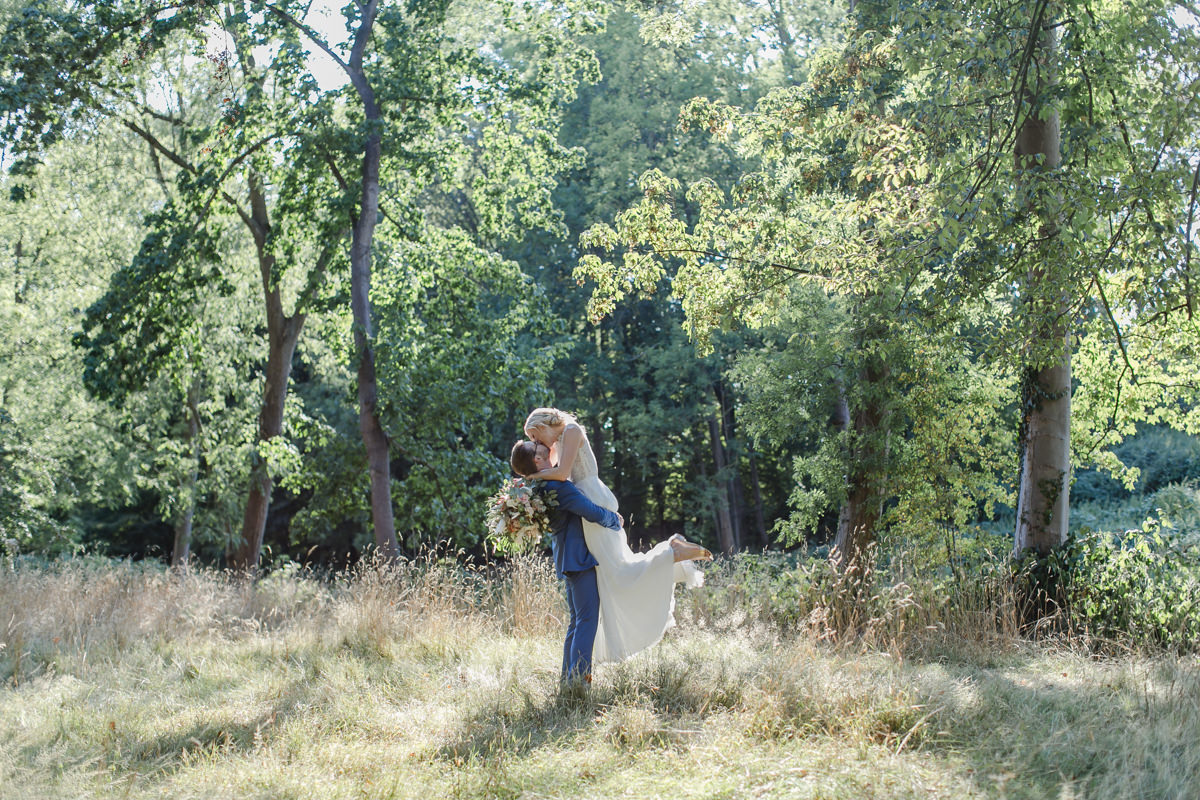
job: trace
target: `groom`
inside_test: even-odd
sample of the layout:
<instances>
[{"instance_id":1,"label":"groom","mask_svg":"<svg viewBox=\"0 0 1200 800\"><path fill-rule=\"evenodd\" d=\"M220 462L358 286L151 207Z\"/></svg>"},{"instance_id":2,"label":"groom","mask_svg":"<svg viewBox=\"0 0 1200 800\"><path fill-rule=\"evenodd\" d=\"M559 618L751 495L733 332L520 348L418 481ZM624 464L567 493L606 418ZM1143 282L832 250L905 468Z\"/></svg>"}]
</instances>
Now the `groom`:
<instances>
[{"instance_id":1,"label":"groom","mask_svg":"<svg viewBox=\"0 0 1200 800\"><path fill-rule=\"evenodd\" d=\"M588 550L584 538L581 518L614 530L623 528L623 519L618 514L595 505L569 481L545 481L540 490L555 492L555 503L550 503L549 516L553 533L553 554L557 575L565 581L570 618L564 645L561 681L589 683L591 679L592 655L599 617L599 597L596 574L597 561ZM537 442L519 441L512 448L510 463L514 471L524 477L550 467L548 447Z\"/></svg>"}]
</instances>

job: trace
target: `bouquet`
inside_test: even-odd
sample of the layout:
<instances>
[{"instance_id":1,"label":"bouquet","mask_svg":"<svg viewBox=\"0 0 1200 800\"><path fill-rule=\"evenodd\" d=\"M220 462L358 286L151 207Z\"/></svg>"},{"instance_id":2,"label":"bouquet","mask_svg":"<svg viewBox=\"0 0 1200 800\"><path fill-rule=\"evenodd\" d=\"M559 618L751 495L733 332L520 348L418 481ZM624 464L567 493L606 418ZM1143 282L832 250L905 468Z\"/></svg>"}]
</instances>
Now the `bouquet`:
<instances>
[{"instance_id":1,"label":"bouquet","mask_svg":"<svg viewBox=\"0 0 1200 800\"><path fill-rule=\"evenodd\" d=\"M497 553L520 553L529 551L542 544L544 535L550 531L549 510L554 501L554 492L537 492L534 485L528 484L521 478L506 480L498 493L489 498L486 519L488 537Z\"/></svg>"}]
</instances>

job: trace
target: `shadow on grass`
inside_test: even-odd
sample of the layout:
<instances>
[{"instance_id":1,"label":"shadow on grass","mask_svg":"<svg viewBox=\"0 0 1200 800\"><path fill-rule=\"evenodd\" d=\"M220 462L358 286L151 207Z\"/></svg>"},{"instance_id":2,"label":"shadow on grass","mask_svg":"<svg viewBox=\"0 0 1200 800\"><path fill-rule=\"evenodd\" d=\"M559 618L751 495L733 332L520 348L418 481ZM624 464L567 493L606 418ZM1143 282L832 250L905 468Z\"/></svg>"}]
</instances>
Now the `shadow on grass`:
<instances>
[{"instance_id":1,"label":"shadow on grass","mask_svg":"<svg viewBox=\"0 0 1200 800\"><path fill-rule=\"evenodd\" d=\"M618 666L586 693L546 693L515 686L468 710L434 757L501 780L507 765L538 751L551 755L606 744L629 753L649 753L687 744L695 734L729 736L729 747L795 743L801 760L808 742L841 742L872 765L863 775L876 774L892 758L923 764L974 787L968 796L1025 800L1057 799L1063 797L1140 797L1191 798L1200 779L1200 672L1196 665L1151 661L1105 662L1035 653L1009 655L985 667L957 661L913 659L847 676L842 667L808 672L801 662L788 674L753 670L722 675L719 665L675 660Z\"/></svg>"},{"instance_id":2,"label":"shadow on grass","mask_svg":"<svg viewBox=\"0 0 1200 800\"><path fill-rule=\"evenodd\" d=\"M314 689L311 681L298 677L276 694L267 708L249 720L234 720L232 707L218 706L210 716L185 727L175 727L157 736L145 738L123 731L118 721L111 721L100 742L105 762L118 767L118 772L138 775L140 779L150 781L170 775L190 761L221 758L250 753L269 740L273 728L280 726L309 706L314 697ZM31 752L38 750L36 745L29 748Z\"/></svg>"},{"instance_id":3,"label":"shadow on grass","mask_svg":"<svg viewBox=\"0 0 1200 800\"><path fill-rule=\"evenodd\" d=\"M729 658L702 652L657 651L631 660L602 666L596 682L585 687L561 687L547 674L539 689L514 683L479 706L468 710L452 736L437 751L437 756L457 763L465 759L494 757L498 753L521 756L539 748L560 746L599 729L614 745L627 750L644 746L669 746L711 714L739 708L748 676Z\"/></svg>"},{"instance_id":4,"label":"shadow on grass","mask_svg":"<svg viewBox=\"0 0 1200 800\"><path fill-rule=\"evenodd\" d=\"M511 687L493 699L473 709L463 718L454 735L436 750L436 757L459 764L469 760L526 755L538 749L561 747L602 727L614 745L627 749L672 745L678 741L677 730L693 728L708 715L737 708L740 702L742 681L718 661L705 663L687 657L681 661L651 660L613 666L603 680L589 686L554 687L544 695L523 686Z\"/></svg>"},{"instance_id":5,"label":"shadow on grass","mask_svg":"<svg viewBox=\"0 0 1200 800\"><path fill-rule=\"evenodd\" d=\"M536 696L525 688L513 689L489 702L480 705L464 717L455 735L436 750L437 758L458 764L479 759L495 759L499 754L521 756L543 747L564 744L592 728L605 705L596 691L573 687L567 687L544 696Z\"/></svg>"},{"instance_id":6,"label":"shadow on grass","mask_svg":"<svg viewBox=\"0 0 1200 800\"><path fill-rule=\"evenodd\" d=\"M910 664L912 682L917 684L921 715L915 726L900 725L884 744L898 753L902 750L966 765L965 775L981 795L1012 800L1046 800L1068 797L1193 797L1200 775L1200 674L1195 668L1146 664L1140 676L1135 668L1070 659L1047 662L1032 658L1014 661L1008 668L941 667L935 679L932 664ZM1078 669L1088 673L1082 676L1071 674Z\"/></svg>"}]
</instances>

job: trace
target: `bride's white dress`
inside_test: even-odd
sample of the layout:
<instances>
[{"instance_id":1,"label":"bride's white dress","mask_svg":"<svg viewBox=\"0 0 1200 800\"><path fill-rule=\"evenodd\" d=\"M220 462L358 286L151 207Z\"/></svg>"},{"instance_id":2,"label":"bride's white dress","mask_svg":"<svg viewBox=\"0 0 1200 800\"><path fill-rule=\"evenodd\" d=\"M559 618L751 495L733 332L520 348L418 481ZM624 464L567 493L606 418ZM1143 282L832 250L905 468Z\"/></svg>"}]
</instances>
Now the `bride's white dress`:
<instances>
[{"instance_id":1,"label":"bride's white dress","mask_svg":"<svg viewBox=\"0 0 1200 800\"><path fill-rule=\"evenodd\" d=\"M613 531L584 519L583 530L588 549L599 563L597 577L601 611L593 652L594 663L622 660L656 644L674 623L674 583L680 582L693 587L702 585L703 575L691 561L675 562L673 551L668 541L661 542L646 553L635 553L629 546L625 530ZM615 512L619 509L616 497L599 477L597 461L582 427L583 439L571 470L571 481L591 502Z\"/></svg>"}]
</instances>

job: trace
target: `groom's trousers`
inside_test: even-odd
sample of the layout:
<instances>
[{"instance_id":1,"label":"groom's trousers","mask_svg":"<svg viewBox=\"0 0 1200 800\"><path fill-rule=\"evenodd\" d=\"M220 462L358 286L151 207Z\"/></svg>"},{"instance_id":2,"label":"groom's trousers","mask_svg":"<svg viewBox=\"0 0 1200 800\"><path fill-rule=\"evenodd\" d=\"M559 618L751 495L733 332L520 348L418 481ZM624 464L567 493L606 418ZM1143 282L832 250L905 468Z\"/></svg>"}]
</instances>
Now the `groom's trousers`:
<instances>
[{"instance_id":1,"label":"groom's trousers","mask_svg":"<svg viewBox=\"0 0 1200 800\"><path fill-rule=\"evenodd\" d=\"M590 680L593 648L597 631L600 605L595 568L564 573L567 599L570 611L570 619L564 643L561 679L565 681L580 679Z\"/></svg>"}]
</instances>

